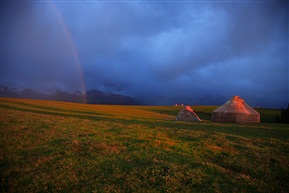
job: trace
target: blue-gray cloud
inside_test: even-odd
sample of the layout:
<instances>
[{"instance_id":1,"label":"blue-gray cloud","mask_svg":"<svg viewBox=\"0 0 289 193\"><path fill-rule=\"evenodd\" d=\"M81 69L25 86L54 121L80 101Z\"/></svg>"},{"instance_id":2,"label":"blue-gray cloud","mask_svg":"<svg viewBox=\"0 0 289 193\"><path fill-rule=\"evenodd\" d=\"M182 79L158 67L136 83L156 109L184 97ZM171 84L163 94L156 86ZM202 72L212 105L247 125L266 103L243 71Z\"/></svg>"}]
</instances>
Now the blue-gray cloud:
<instances>
[{"instance_id":1,"label":"blue-gray cloud","mask_svg":"<svg viewBox=\"0 0 289 193\"><path fill-rule=\"evenodd\" d=\"M8 2L2 3L2 61L1 65L2 73L2 84L27 86L45 90L60 88L71 90L81 90L81 77L73 48L77 51L87 89L97 88L109 92L116 92L129 95L141 99L150 104L169 104L181 101L185 103L199 103L206 102L201 100L209 96L223 98L227 98L233 95L239 95L255 105L278 107L285 106L288 100L288 2L240 2L236 3L226 2L139 2L135 1L127 2L56 2Z\"/></svg>"}]
</instances>

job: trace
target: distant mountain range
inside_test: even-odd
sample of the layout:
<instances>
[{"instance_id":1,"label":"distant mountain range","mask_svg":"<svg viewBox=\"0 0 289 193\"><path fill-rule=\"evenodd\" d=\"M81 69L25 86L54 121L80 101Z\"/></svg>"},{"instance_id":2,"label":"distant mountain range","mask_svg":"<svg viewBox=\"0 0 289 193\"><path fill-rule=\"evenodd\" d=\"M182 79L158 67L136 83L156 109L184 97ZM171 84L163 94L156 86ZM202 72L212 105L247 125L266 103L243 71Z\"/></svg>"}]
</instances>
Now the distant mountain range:
<instances>
[{"instance_id":1,"label":"distant mountain range","mask_svg":"<svg viewBox=\"0 0 289 193\"><path fill-rule=\"evenodd\" d=\"M109 93L105 93L99 90L94 89L88 91L84 94L78 91L74 92L69 92L60 90L56 90L54 93L50 94L41 93L30 89L26 89L22 90L14 89L7 87L4 86L0 86L0 96L2 97L17 98L36 99L45 100L50 100L70 102L86 103L93 104L104 104L127 105L142 105L142 103L131 97L117 94Z\"/></svg>"}]
</instances>

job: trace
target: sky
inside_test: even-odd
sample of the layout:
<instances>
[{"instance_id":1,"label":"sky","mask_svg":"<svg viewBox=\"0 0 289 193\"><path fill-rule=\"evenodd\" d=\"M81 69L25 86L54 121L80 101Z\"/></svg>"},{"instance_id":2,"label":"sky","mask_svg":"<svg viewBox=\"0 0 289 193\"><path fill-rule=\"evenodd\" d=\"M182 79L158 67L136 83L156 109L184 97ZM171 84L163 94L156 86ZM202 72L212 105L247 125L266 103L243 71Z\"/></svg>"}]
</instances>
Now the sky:
<instances>
[{"instance_id":1,"label":"sky","mask_svg":"<svg viewBox=\"0 0 289 193\"><path fill-rule=\"evenodd\" d=\"M19 88L30 88L42 92L52 92L58 89L69 91L83 91L93 89L131 96L149 105L171 105L177 103L182 103L192 105L202 104L217 105L223 104L233 96L237 95L244 99L249 105L254 106L277 108L286 107L289 101L288 40L288 15L289 7L287 1L130 1L67 1L63 0L55 1L12 1L1 1L1 85Z\"/></svg>"}]
</instances>

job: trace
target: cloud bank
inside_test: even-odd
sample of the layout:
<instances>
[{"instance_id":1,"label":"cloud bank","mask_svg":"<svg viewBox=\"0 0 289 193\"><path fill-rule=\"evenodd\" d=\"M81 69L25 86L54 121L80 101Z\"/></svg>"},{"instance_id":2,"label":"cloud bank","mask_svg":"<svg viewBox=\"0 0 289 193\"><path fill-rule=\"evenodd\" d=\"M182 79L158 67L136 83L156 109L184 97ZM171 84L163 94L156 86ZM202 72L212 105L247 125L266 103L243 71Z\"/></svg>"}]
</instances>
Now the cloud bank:
<instances>
[{"instance_id":1,"label":"cloud bank","mask_svg":"<svg viewBox=\"0 0 289 193\"><path fill-rule=\"evenodd\" d=\"M59 88L69 90L82 90L84 82L86 89L97 88L104 91L129 95L153 105L165 105L177 103L195 104L208 103L221 103L220 99L225 101L233 95L238 95L245 99L250 105L269 107L281 107L287 105L289 92L288 69L288 2L203 2L143 2L139 1L121 2L64 2L51 1L47 2L6 2L1 4L2 24L2 58L1 65L2 77L1 84L32 88L42 91L47 91Z\"/></svg>"}]
</instances>

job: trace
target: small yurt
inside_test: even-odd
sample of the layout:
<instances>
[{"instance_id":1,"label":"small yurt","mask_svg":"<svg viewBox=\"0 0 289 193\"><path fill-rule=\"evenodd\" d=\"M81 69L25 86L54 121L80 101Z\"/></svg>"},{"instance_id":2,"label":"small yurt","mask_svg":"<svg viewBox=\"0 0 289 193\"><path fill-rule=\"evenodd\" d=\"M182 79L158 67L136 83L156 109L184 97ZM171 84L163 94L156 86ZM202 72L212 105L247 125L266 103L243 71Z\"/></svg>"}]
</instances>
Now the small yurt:
<instances>
[{"instance_id":1,"label":"small yurt","mask_svg":"<svg viewBox=\"0 0 289 193\"><path fill-rule=\"evenodd\" d=\"M224 104L213 111L212 114L211 120L215 122L232 122L249 124L256 123L260 123L260 114L256 111L246 104L244 100L238 96L234 96L228 101Z\"/></svg>"},{"instance_id":2,"label":"small yurt","mask_svg":"<svg viewBox=\"0 0 289 193\"><path fill-rule=\"evenodd\" d=\"M176 120L181 121L185 121L200 122L201 120L196 114L189 106L185 106L178 114L176 118Z\"/></svg>"}]
</instances>

